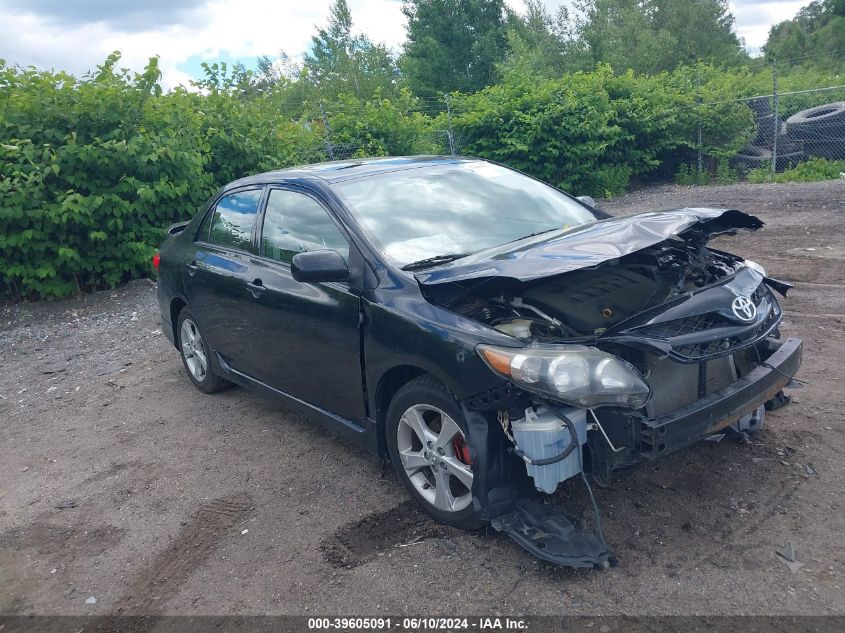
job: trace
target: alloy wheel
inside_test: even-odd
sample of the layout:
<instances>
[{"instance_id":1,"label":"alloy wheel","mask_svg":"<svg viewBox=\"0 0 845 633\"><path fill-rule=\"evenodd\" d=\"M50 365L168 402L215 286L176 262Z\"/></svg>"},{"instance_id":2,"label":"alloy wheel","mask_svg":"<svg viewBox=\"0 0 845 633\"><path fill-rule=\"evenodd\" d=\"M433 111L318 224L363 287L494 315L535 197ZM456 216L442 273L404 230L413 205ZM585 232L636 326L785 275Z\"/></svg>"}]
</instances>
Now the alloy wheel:
<instances>
[{"instance_id":1,"label":"alloy wheel","mask_svg":"<svg viewBox=\"0 0 845 633\"><path fill-rule=\"evenodd\" d=\"M187 367L191 374L198 382L202 382L205 378L207 373L207 359L202 342L202 338L196 324L190 319L184 319L182 323L180 341L182 353Z\"/></svg>"},{"instance_id":2,"label":"alloy wheel","mask_svg":"<svg viewBox=\"0 0 845 633\"><path fill-rule=\"evenodd\" d=\"M445 412L431 405L419 404L409 407L401 416L397 431L397 446L402 465L413 486L425 500L440 511L458 512L468 507L472 502L472 488L473 476L464 434L458 424Z\"/></svg>"}]
</instances>

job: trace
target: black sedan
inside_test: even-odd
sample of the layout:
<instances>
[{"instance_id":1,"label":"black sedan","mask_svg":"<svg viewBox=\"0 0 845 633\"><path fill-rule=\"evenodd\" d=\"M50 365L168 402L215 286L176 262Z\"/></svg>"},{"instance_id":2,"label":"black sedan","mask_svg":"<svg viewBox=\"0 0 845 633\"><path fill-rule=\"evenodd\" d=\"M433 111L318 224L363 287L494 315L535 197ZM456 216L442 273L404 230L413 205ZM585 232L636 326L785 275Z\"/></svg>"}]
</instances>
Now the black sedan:
<instances>
[{"instance_id":1,"label":"black sedan","mask_svg":"<svg viewBox=\"0 0 845 633\"><path fill-rule=\"evenodd\" d=\"M780 338L781 309L773 292L785 294L790 285L770 278L757 263L705 246L711 237L762 228L761 220L736 210L688 208L613 217L547 184L494 163L473 159L410 157L326 163L250 176L226 186L189 222L173 226L156 257L163 331L182 355L188 377L201 392L212 393L232 382L275 397L390 461L415 502L436 519L468 530L491 524L543 559L571 566L605 566L613 560L599 528L592 534L573 525L559 506L538 501L571 477L608 484L614 471L657 458L728 428L745 434L759 430L766 410L789 400L782 392L801 365L801 340Z\"/></svg>"}]
</instances>

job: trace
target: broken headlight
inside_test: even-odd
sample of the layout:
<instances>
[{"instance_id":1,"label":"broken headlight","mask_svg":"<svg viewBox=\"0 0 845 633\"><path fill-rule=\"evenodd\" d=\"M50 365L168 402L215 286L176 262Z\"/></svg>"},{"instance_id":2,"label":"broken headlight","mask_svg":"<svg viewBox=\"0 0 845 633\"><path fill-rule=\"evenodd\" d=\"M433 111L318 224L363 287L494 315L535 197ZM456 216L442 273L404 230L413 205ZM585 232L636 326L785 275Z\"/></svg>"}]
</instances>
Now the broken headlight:
<instances>
[{"instance_id":1,"label":"broken headlight","mask_svg":"<svg viewBox=\"0 0 845 633\"><path fill-rule=\"evenodd\" d=\"M479 345L477 349L484 360L496 373L505 377L523 389L580 407L620 406L638 409L644 406L650 394L650 389L639 372L629 363L617 357L592 347L574 346L511 348Z\"/></svg>"}]
</instances>

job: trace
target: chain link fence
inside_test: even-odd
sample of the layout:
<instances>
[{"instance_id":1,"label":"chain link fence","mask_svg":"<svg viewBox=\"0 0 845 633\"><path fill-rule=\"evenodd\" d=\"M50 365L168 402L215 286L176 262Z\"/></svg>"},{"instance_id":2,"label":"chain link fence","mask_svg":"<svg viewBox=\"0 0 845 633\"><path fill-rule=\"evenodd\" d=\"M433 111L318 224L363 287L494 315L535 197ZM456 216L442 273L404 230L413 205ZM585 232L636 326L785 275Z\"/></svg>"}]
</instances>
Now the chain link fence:
<instances>
[{"instance_id":1,"label":"chain link fence","mask_svg":"<svg viewBox=\"0 0 845 633\"><path fill-rule=\"evenodd\" d=\"M774 174L790 169L803 162L816 158L838 161L845 160L845 85L805 90L782 92L777 91L777 80L775 75L774 93L740 100L750 108L754 117L754 128L748 132L752 139L730 162L740 175L747 175L751 170L768 169Z\"/></svg>"}]
</instances>

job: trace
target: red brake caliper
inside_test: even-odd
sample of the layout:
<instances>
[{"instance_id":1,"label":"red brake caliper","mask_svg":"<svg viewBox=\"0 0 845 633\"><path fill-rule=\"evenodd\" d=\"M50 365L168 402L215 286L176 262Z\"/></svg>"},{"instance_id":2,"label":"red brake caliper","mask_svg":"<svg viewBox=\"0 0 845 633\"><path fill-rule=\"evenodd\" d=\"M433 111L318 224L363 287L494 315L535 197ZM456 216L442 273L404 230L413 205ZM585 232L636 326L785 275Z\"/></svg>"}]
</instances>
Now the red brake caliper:
<instances>
[{"instance_id":1,"label":"red brake caliper","mask_svg":"<svg viewBox=\"0 0 845 633\"><path fill-rule=\"evenodd\" d=\"M456 436L452 442L456 455L461 462L467 465L471 465L471 460L468 446L464 438L460 436Z\"/></svg>"}]
</instances>

